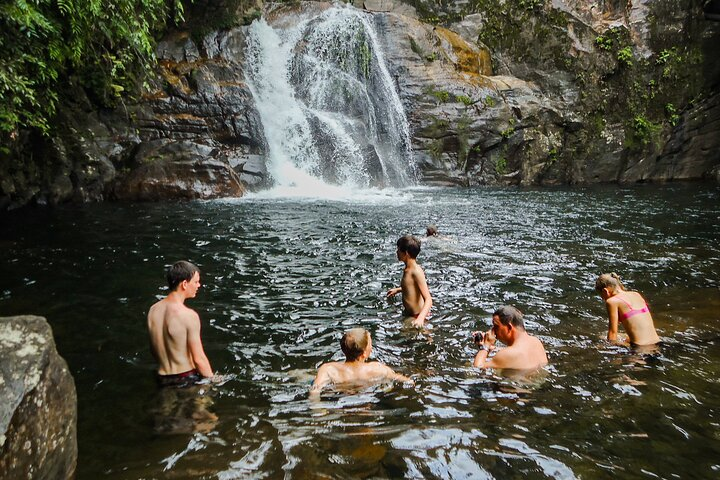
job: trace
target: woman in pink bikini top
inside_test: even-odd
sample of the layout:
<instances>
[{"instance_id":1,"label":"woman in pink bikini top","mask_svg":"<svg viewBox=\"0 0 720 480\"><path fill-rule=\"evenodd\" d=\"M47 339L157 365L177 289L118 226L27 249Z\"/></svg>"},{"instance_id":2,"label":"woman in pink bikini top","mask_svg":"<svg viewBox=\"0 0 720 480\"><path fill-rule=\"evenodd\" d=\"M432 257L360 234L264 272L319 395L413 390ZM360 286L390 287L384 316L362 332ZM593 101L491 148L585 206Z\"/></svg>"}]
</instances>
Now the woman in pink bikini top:
<instances>
[{"instance_id":1,"label":"woman in pink bikini top","mask_svg":"<svg viewBox=\"0 0 720 480\"><path fill-rule=\"evenodd\" d=\"M625 290L623 285L618 275L614 273L599 275L595 287L606 304L609 320L607 339L611 341L617 341L618 325L622 323L628 335L628 341L635 345L650 345L658 343L660 339L655 329L653 320L646 302L639 293Z\"/></svg>"}]
</instances>

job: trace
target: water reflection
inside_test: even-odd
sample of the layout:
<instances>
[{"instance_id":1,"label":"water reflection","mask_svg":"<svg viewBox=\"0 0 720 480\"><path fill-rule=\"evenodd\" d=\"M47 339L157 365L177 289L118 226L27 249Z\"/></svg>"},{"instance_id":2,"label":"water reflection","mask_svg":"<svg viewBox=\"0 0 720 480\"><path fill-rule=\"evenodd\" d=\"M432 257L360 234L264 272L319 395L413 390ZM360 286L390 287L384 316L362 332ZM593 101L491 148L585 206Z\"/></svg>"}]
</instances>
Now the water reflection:
<instances>
[{"instance_id":1,"label":"water reflection","mask_svg":"<svg viewBox=\"0 0 720 480\"><path fill-rule=\"evenodd\" d=\"M208 433L214 430L218 420L218 416L211 412L213 401L207 386L196 385L191 387L179 388L161 388L148 409L154 417L154 426L153 431L157 434L164 435L169 434Z\"/></svg>"},{"instance_id":2,"label":"water reflection","mask_svg":"<svg viewBox=\"0 0 720 480\"><path fill-rule=\"evenodd\" d=\"M301 199L257 199L165 205L114 204L64 208L13 217L12 229L0 228L3 250L0 307L4 314L36 313L47 316L76 380L79 397L79 479L331 477L420 478L594 478L607 476L714 477L720 468L720 258L720 191L716 186L668 185L660 187L555 189L409 190L398 196L332 202ZM183 257L201 266L205 286L190 305L201 314L206 351L214 366L234 377L206 395L208 404L158 399L144 318L156 295L162 295L162 266ZM469 367L475 352L468 333L487 329L493 309L510 302L525 311L527 330L544 342L551 363L536 382L485 374ZM381 386L343 394L328 392L317 405L308 401L307 390L319 364L342 358L336 348L340 333L358 324L372 333L375 358L416 381L415 387ZM617 271L646 296L663 343L658 351L648 352L605 343L607 316L593 289L598 272ZM398 304L385 302L384 293L398 281L394 242L402 233L422 234L431 221L454 242L425 242L420 257L435 304L427 333L403 329ZM217 417L216 421L193 421L198 406ZM626 220L631 211L642 213L630 236ZM614 216L603 212L612 203Z\"/></svg>"}]
</instances>

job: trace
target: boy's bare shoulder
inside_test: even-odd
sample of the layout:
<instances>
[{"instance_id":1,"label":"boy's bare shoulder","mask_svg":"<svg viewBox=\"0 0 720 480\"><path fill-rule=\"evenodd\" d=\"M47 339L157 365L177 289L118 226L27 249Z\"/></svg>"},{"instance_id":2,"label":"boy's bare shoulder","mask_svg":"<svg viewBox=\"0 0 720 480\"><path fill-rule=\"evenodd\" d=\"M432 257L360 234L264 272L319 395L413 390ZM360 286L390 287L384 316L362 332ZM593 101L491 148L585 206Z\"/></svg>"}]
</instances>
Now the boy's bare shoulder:
<instances>
[{"instance_id":1,"label":"boy's bare shoulder","mask_svg":"<svg viewBox=\"0 0 720 480\"><path fill-rule=\"evenodd\" d=\"M328 362L321 365L318 370L318 373L322 372L329 373L336 372L342 369L343 362Z\"/></svg>"},{"instance_id":2,"label":"boy's bare shoulder","mask_svg":"<svg viewBox=\"0 0 720 480\"><path fill-rule=\"evenodd\" d=\"M374 361L372 362L367 362L366 367L371 370L374 375L383 375L392 374L393 370L389 367L381 362Z\"/></svg>"}]
</instances>

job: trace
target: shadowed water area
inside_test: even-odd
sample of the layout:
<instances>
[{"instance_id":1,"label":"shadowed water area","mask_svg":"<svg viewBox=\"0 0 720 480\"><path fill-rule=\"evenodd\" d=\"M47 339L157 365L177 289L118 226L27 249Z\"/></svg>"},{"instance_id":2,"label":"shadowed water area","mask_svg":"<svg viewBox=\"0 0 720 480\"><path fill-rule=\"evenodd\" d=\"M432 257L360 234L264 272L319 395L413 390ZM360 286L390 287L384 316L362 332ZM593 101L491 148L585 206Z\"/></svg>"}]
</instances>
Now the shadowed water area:
<instances>
[{"instance_id":1,"label":"shadowed water area","mask_svg":"<svg viewBox=\"0 0 720 480\"><path fill-rule=\"evenodd\" d=\"M79 479L198 478L344 478L359 477L428 478L712 478L720 474L720 189L716 185L676 185L547 189L416 189L370 194L341 201L267 198L173 204L108 204L25 212L2 220L0 302L1 313L46 315L75 378L79 397ZM178 259L189 259L201 267L203 288L188 304L202 316L205 349L215 369L232 377L220 387L158 392L144 322L149 305L164 295L164 266ZM486 375L472 368L471 330L489 327L491 311L505 302L516 305L526 313L527 330L544 341L551 363L545 374L526 383ZM343 329L363 325L373 334L374 358L415 379L416 386L384 385L343 394L328 390L317 404L308 400L307 389L319 363L342 358L337 345ZM656 353L635 352L603 341L607 325L604 306L592 288L598 272L616 271L647 298L664 345ZM401 301L384 299L387 289L398 284L403 267L395 258L395 240L403 233L421 234L430 222L452 239L425 242L419 257L435 301L428 332L403 329L400 320Z\"/></svg>"}]
</instances>

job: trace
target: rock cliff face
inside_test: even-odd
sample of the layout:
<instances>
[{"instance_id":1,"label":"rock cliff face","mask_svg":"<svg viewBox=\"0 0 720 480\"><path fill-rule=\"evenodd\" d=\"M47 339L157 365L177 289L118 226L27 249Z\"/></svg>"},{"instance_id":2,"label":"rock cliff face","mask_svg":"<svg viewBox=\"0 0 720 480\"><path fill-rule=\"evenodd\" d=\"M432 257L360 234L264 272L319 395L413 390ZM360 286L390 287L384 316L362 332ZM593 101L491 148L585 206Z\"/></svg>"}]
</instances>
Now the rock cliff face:
<instances>
[{"instance_id":1,"label":"rock cliff face","mask_svg":"<svg viewBox=\"0 0 720 480\"><path fill-rule=\"evenodd\" d=\"M682 179L717 179L720 160L720 124L717 120L720 61L714 49L720 40L720 22L712 20L712 4L689 0L527 0L521 1L470 0L454 2L354 0L354 5L370 13L411 125L412 146L425 183L460 185L517 183L528 184L660 181ZM58 117L57 135L47 140L26 131L0 160L0 210L24 204L113 199L147 200L236 196L267 185L266 156L268 149L258 111L243 72L247 26L205 32L175 31L158 45L159 68L139 102L125 104L114 111L96 111L78 88L72 104L67 104ZM247 20L259 13L262 2L227 2L232 14ZM272 5L272 20L314 10L299 2L286 6Z\"/></svg>"},{"instance_id":2,"label":"rock cliff face","mask_svg":"<svg viewBox=\"0 0 720 480\"><path fill-rule=\"evenodd\" d=\"M36 478L41 479L67 479L74 475L77 457L76 424L77 416L77 404L75 386L65 362L57 353L50 327L44 318L32 316L0 317L0 479Z\"/></svg>"},{"instance_id":3,"label":"rock cliff face","mask_svg":"<svg viewBox=\"0 0 720 480\"><path fill-rule=\"evenodd\" d=\"M709 42L720 39L720 24L706 20L698 2L642 1L578 1L570 0L507 2L473 1L456 2L411 2L424 18L446 22L470 44L484 45L491 52L494 75L484 77L488 93L457 82L445 82L448 95L433 110L415 94L407 100L415 118L439 118L432 128L416 129L416 138L425 154L426 172L437 172L434 176L469 184L505 182L528 184L659 181L681 179L714 178L720 158L716 152L720 133L712 122L703 127L702 147L678 149L678 144L690 142L688 132L698 133L698 111L712 119L715 93L720 85L720 63ZM440 78L434 73L419 81L423 74L417 63L403 62L414 84L426 84ZM464 110L454 99L467 100L488 99ZM391 34L386 36L394 53L404 49ZM439 55L441 61L450 57Z\"/></svg>"}]
</instances>

